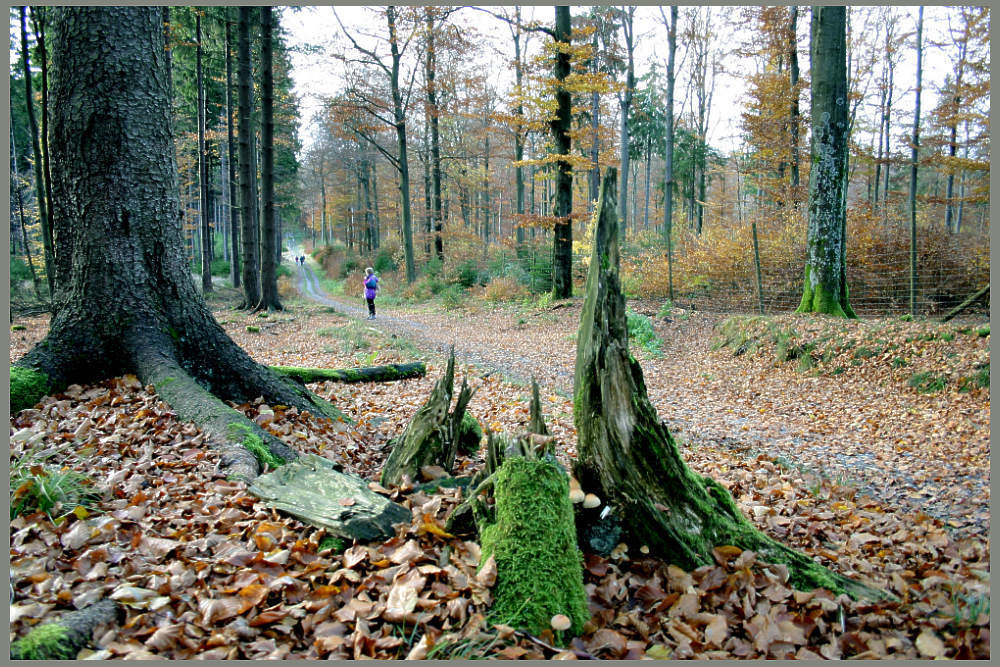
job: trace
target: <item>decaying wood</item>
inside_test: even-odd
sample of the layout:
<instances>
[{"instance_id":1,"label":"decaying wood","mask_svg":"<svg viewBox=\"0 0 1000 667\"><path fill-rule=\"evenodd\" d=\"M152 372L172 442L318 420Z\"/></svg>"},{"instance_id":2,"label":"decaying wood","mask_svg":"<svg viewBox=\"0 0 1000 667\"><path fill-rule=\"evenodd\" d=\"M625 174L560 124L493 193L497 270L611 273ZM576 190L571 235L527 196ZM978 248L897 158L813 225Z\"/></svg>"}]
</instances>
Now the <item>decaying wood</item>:
<instances>
[{"instance_id":1,"label":"decaying wood","mask_svg":"<svg viewBox=\"0 0 1000 667\"><path fill-rule=\"evenodd\" d=\"M393 441L393 448L382 469L380 483L385 487L401 484L405 475L415 480L421 468L430 465L437 465L450 473L453 468L458 446L458 437L466 407L474 392L464 378L454 408L450 411L454 390L454 377L455 355L452 347L444 375L437 381L426 403L419 408L400 438Z\"/></svg>"},{"instance_id":2,"label":"decaying wood","mask_svg":"<svg viewBox=\"0 0 1000 667\"><path fill-rule=\"evenodd\" d=\"M119 605L112 599L103 599L85 608L66 613L57 620L37 626L25 636L11 645L9 656L13 659L44 660L75 659L80 650L90 642L95 630L101 625L117 622L120 610Z\"/></svg>"},{"instance_id":3,"label":"decaying wood","mask_svg":"<svg viewBox=\"0 0 1000 667\"><path fill-rule=\"evenodd\" d=\"M410 511L369 489L366 481L355 475L339 472L333 462L315 455L307 454L268 473L257 478L249 488L249 492L264 501L266 505L290 514L310 524L324 528L332 535L362 542L386 540L395 534L394 524L410 521Z\"/></svg>"},{"instance_id":4,"label":"decaying wood","mask_svg":"<svg viewBox=\"0 0 1000 667\"><path fill-rule=\"evenodd\" d=\"M990 285L988 284L970 296L964 301L941 318L940 322L944 323L949 321L966 309L990 291Z\"/></svg>"},{"instance_id":5,"label":"decaying wood","mask_svg":"<svg viewBox=\"0 0 1000 667\"><path fill-rule=\"evenodd\" d=\"M392 364L380 366L337 369L287 367L283 366L270 366L270 370L303 383L330 381L343 383L366 382L388 382L425 376L426 370L425 364L420 362L402 364Z\"/></svg>"},{"instance_id":6,"label":"decaying wood","mask_svg":"<svg viewBox=\"0 0 1000 667\"><path fill-rule=\"evenodd\" d=\"M598 205L598 218L577 345L574 391L574 416L578 437L578 460L574 471L584 491L595 493L620 520L629 543L688 570L713 562L713 548L727 544L760 553L763 560L788 564L791 585L801 589L823 588L878 599L889 595L825 569L807 556L791 550L758 531L740 512L728 491L715 480L694 473L682 460L677 446L648 399L641 367L629 352L625 305L619 278L618 220L615 211L615 169L607 170Z\"/></svg>"}]
</instances>

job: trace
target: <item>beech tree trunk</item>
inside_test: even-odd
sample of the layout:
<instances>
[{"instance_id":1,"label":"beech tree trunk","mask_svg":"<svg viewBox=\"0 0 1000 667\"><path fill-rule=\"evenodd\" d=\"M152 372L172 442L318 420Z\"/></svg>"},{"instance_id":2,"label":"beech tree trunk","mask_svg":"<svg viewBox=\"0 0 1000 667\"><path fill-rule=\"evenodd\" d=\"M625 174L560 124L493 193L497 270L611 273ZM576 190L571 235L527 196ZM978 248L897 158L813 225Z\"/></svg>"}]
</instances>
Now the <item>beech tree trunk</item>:
<instances>
[{"instance_id":1,"label":"beech tree trunk","mask_svg":"<svg viewBox=\"0 0 1000 667\"><path fill-rule=\"evenodd\" d=\"M910 268L909 311L911 316L916 316L917 278L916 200L918 180L918 163L922 74L922 52L923 6L919 6L916 35L916 54L917 60L914 115L912 136L911 155L911 170L909 200L910 216Z\"/></svg>"},{"instance_id":2,"label":"beech tree trunk","mask_svg":"<svg viewBox=\"0 0 1000 667\"><path fill-rule=\"evenodd\" d=\"M251 401L259 397L333 419L344 419L336 408L254 361L224 333L195 287L187 264L182 233L161 12L158 7L59 7L54 10L52 75L53 189L58 215L75 228L72 271L46 338L11 367L11 412L34 405L40 397L75 383L83 384L133 372L146 384L151 384L182 420L195 422L223 452L223 468L249 479L259 472L259 461L243 445L262 445L285 461L297 454L220 400Z\"/></svg>"},{"instance_id":3,"label":"beech tree trunk","mask_svg":"<svg viewBox=\"0 0 1000 667\"><path fill-rule=\"evenodd\" d=\"M845 236L848 141L848 108L846 62L846 9L842 7L814 7L811 28L811 62L812 74L811 97L812 131L811 150L812 168L809 180L809 219L807 237L808 250L806 262L803 295L797 312L814 312L854 318L854 313L849 304L845 272Z\"/></svg>"},{"instance_id":4,"label":"beech tree trunk","mask_svg":"<svg viewBox=\"0 0 1000 667\"><path fill-rule=\"evenodd\" d=\"M399 78L401 55L397 38L396 13L395 7L389 6L386 12L388 27L390 35L390 48L392 61L390 79L391 92L393 105L393 117L397 140L397 165L399 172L399 183L401 214L401 229L404 253L405 272L407 283L413 283L416 278L412 234L412 222L410 202L410 189L407 150L406 121Z\"/></svg>"},{"instance_id":5,"label":"beech tree trunk","mask_svg":"<svg viewBox=\"0 0 1000 667\"><path fill-rule=\"evenodd\" d=\"M625 302L621 292L614 170L609 168L602 187L592 255L578 337L574 389L574 419L578 436L578 460L574 471L583 489L606 501L621 522L631 544L648 547L649 552L689 570L712 562L712 548L726 544L756 551L770 561L788 564L791 584L801 589L823 587L856 595L878 596L883 594L823 568L807 556L791 550L762 534L742 515L728 491L715 480L695 474L682 460L677 446L647 397L641 366L629 352Z\"/></svg>"},{"instance_id":6,"label":"beech tree trunk","mask_svg":"<svg viewBox=\"0 0 1000 667\"><path fill-rule=\"evenodd\" d=\"M664 203L664 226L663 231L667 244L668 276L668 296L673 302L672 261L672 222L674 179L673 168L674 138L674 118L673 114L674 98L675 70L676 35L677 31L678 11L676 5L670 8L670 22L668 30L668 54L665 113L665 127L664 132L665 142Z\"/></svg>"}]
</instances>

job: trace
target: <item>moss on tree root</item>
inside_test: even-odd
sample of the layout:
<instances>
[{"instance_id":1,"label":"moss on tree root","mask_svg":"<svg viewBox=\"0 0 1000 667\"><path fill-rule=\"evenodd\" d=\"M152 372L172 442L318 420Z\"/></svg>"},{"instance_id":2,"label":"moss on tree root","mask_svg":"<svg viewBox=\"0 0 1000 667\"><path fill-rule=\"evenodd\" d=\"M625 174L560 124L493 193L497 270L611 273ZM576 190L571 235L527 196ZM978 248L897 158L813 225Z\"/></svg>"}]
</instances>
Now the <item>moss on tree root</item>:
<instances>
[{"instance_id":1,"label":"moss on tree root","mask_svg":"<svg viewBox=\"0 0 1000 667\"><path fill-rule=\"evenodd\" d=\"M10 658L18 660L68 660L75 659L80 649L85 646L98 626L114 621L117 617L119 609L118 605L110 599L105 599L79 610L68 612L56 621L37 626L31 630L28 634L11 645Z\"/></svg>"},{"instance_id":2,"label":"moss on tree root","mask_svg":"<svg viewBox=\"0 0 1000 667\"><path fill-rule=\"evenodd\" d=\"M563 614L570 618L571 626L567 633L555 631L557 641L565 642L566 637L580 633L590 616L583 581L581 555L577 546L573 511L569 498L568 478L564 471L546 460L534 460L523 457L513 457L505 460L495 475L496 520L480 528L483 562L492 555L496 559L497 573L493 611L499 621L537 634L548 628L553 615Z\"/></svg>"}]
</instances>

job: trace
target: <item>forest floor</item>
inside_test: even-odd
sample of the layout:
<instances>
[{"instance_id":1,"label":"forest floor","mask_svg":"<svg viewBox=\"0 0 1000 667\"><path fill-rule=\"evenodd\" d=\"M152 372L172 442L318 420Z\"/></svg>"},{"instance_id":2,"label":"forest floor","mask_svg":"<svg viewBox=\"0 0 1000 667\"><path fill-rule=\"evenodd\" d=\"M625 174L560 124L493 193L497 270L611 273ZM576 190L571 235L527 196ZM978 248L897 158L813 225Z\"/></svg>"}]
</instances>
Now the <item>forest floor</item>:
<instances>
[{"instance_id":1,"label":"forest floor","mask_svg":"<svg viewBox=\"0 0 1000 667\"><path fill-rule=\"evenodd\" d=\"M168 408L131 376L89 387L75 387L11 418L12 462L48 452L48 462L89 474L105 494L95 507L53 523L41 514L17 517L11 524L11 640L40 620L109 595L129 607L125 624L105 629L82 657L536 657L961 657L989 658L989 329L890 319L844 322L793 315L738 319L675 309L668 322L656 317L660 303L633 301L629 308L649 316L661 344L633 350L643 367L649 396L695 471L719 479L759 528L837 571L893 592L900 600L874 603L788 589L782 570L755 562L754 554L719 550L716 563L690 572L620 549L608 559L587 555L584 572L593 615L583 635L566 648L552 647L551 636L529 637L489 622L490 573L476 573L478 546L439 530L456 497L394 488L391 496L413 509L414 522L385 543L356 545L341 553L317 547L324 533L259 505L240 485L214 477L216 456L193 427L176 422ZM354 423L331 423L258 403L236 406L294 447L342 460L359 475L376 480L390 438L399 435L443 369L447 348L454 344L461 371L477 389L468 410L495 431L521 431L528 421L528 383L533 375L541 384L543 412L565 461L575 455L571 392L580 301L558 302L547 307L466 305L381 306L376 321L366 321L364 302L323 295L308 266L295 268L304 298L285 296L286 310L263 318L232 310L237 294L223 289L213 299L216 318L257 361L274 365L341 367L425 360L427 377L394 383L310 385L346 413ZM11 333L12 362L46 334L46 317L16 318L25 329ZM478 456L458 458L463 475L483 464ZM808 351L787 362L790 340Z\"/></svg>"}]
</instances>

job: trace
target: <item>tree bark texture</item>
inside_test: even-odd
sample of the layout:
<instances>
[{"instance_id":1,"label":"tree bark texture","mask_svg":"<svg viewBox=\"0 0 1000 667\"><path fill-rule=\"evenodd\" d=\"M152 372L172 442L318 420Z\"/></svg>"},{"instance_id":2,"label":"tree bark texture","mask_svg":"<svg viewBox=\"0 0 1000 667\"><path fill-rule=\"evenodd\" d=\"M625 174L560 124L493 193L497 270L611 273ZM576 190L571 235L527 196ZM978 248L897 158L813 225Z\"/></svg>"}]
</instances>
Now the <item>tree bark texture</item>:
<instances>
[{"instance_id":1,"label":"tree bark texture","mask_svg":"<svg viewBox=\"0 0 1000 667\"><path fill-rule=\"evenodd\" d=\"M812 127L811 152L812 167L809 180L809 218L803 295L797 312L814 312L846 317L855 317L848 301L848 291L844 273L847 170L848 148L848 107L846 61L846 9L842 7L814 7L811 28L811 66L812 70L811 103Z\"/></svg>"},{"instance_id":2,"label":"tree bark texture","mask_svg":"<svg viewBox=\"0 0 1000 667\"><path fill-rule=\"evenodd\" d=\"M627 214L628 208L627 204L630 170L630 144L629 121L635 85L634 68L633 21L635 7L628 7L623 10L622 25L627 61L625 80L625 85L621 100L620 151L620 207L619 211L620 229L623 243L626 237L629 218Z\"/></svg>"},{"instance_id":3,"label":"tree bark texture","mask_svg":"<svg viewBox=\"0 0 1000 667\"><path fill-rule=\"evenodd\" d=\"M641 365L629 353L625 303L620 284L614 170L609 169L603 185L578 339L574 387L574 420L578 435L578 460L574 471L584 490L595 493L610 505L635 546L647 546L652 553L689 570L711 562L714 546L731 545L761 553L767 560L788 564L791 584L804 589L820 586L854 594L873 594L870 589L823 568L808 557L791 550L760 533L740 512L728 491L715 480L695 474L682 460L677 446L647 397Z\"/></svg>"},{"instance_id":4,"label":"tree bark texture","mask_svg":"<svg viewBox=\"0 0 1000 667\"><path fill-rule=\"evenodd\" d=\"M262 127L261 156L262 221L261 228L261 298L260 309L275 310L282 310L277 287L277 266L281 241L275 217L274 186L273 51L273 14L271 6L261 6L261 16Z\"/></svg>"},{"instance_id":5,"label":"tree bark texture","mask_svg":"<svg viewBox=\"0 0 1000 667\"><path fill-rule=\"evenodd\" d=\"M799 92L798 88L799 78L797 27L798 7L793 5L790 9L790 20L788 34L789 79L791 98L789 127L791 172L790 177L794 200L797 207L799 199L797 193L800 183L799 154Z\"/></svg>"},{"instance_id":6,"label":"tree bark texture","mask_svg":"<svg viewBox=\"0 0 1000 667\"><path fill-rule=\"evenodd\" d=\"M44 264L50 300L54 298L57 286L56 279L56 264L52 230L46 205L43 163L40 145L39 129L34 107L30 61L27 37L26 14L27 7L21 6L20 13L21 46L25 87L25 101L31 134L36 197L43 240Z\"/></svg>"},{"instance_id":7,"label":"tree bark texture","mask_svg":"<svg viewBox=\"0 0 1000 667\"><path fill-rule=\"evenodd\" d=\"M194 285L185 255L170 116L170 103L160 9L148 7L58 7L53 19L53 190L58 214L75 228L71 278L47 336L11 368L11 411L33 405L41 396L76 382L82 384L134 372L172 406L181 420L197 422L216 445L232 450L231 458L249 478L256 474L254 457L239 446L252 441L286 460L296 454L220 400L251 401L260 396L328 418L344 418L334 407L254 361L225 334Z\"/></svg>"},{"instance_id":8,"label":"tree bark texture","mask_svg":"<svg viewBox=\"0 0 1000 667\"><path fill-rule=\"evenodd\" d=\"M249 27L252 8L240 6L237 31L238 53L238 82L239 156L243 263L242 282L245 297L243 307L253 309L260 301L260 278L258 257L259 239L259 230L255 212L253 185L256 175L252 167L252 155L253 151L251 113L251 97L252 77L250 63L250 42Z\"/></svg>"},{"instance_id":9,"label":"tree bark texture","mask_svg":"<svg viewBox=\"0 0 1000 667\"><path fill-rule=\"evenodd\" d=\"M66 235L68 230L61 229L60 222L53 215L54 208L52 199L49 134L49 116L48 53L46 45L46 34L47 16L52 10L46 7L37 6L32 8L32 21L37 41L36 51L40 68L41 82L40 133L39 139L41 155L45 198L53 249L55 255L56 239L60 234ZM67 253L65 257L54 256L54 284L58 286L65 281L71 261Z\"/></svg>"},{"instance_id":10,"label":"tree bark texture","mask_svg":"<svg viewBox=\"0 0 1000 667\"><path fill-rule=\"evenodd\" d=\"M209 192L206 138L206 116L203 68L203 57L201 13L195 8L196 31L197 122L198 134L199 192L199 213L201 229L201 280L203 293L212 292L211 266L213 241L211 226L209 220Z\"/></svg>"},{"instance_id":11,"label":"tree bark texture","mask_svg":"<svg viewBox=\"0 0 1000 667\"><path fill-rule=\"evenodd\" d=\"M240 236L241 226L240 222L241 218L238 202L236 171L233 92L232 69L232 51L231 22L230 17L231 11L227 6L225 10L226 89L227 135L227 160L229 190L228 195L228 205L230 229L231 255L230 275L233 287L239 289L241 285Z\"/></svg>"},{"instance_id":12,"label":"tree bark texture","mask_svg":"<svg viewBox=\"0 0 1000 667\"><path fill-rule=\"evenodd\" d=\"M434 244L434 251L437 257L443 262L444 258L442 230L443 225L442 208L442 181L439 122L439 111L437 103L436 74L436 62L435 29L432 8L425 8L428 37L426 60L427 100L430 117L430 133L431 173L433 192L432 205Z\"/></svg>"},{"instance_id":13,"label":"tree bark texture","mask_svg":"<svg viewBox=\"0 0 1000 667\"><path fill-rule=\"evenodd\" d=\"M564 299L572 296L572 166L566 159L560 159L555 164L556 205L554 214L557 219L553 235L553 299ZM550 123L556 155L569 157L571 150L571 95L566 82L570 74L570 53L560 49L556 56L554 67L556 83L556 116ZM570 11L568 6L555 6L555 41L568 45L571 40L571 30Z\"/></svg>"},{"instance_id":14,"label":"tree bark texture","mask_svg":"<svg viewBox=\"0 0 1000 667\"><path fill-rule=\"evenodd\" d=\"M96 629L105 624L117 622L123 611L116 602L110 599L104 599L81 609L67 612L57 620L34 627L28 634L11 645L10 658L16 660L73 660L84 647L91 641Z\"/></svg>"}]
</instances>

